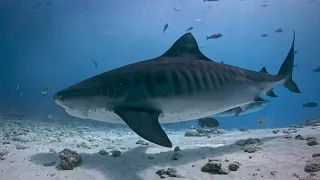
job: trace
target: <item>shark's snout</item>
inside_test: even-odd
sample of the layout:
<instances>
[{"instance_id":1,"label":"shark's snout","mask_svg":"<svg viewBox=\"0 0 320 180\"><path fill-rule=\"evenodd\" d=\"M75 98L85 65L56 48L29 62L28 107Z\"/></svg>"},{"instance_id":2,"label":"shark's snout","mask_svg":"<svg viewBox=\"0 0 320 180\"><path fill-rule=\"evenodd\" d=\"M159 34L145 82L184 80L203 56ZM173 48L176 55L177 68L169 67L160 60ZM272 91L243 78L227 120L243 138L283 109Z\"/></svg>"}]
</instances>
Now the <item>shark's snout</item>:
<instances>
[{"instance_id":1,"label":"shark's snout","mask_svg":"<svg viewBox=\"0 0 320 180\"><path fill-rule=\"evenodd\" d=\"M53 97L53 98L55 102L55 103L64 108L69 108L63 103L62 96L61 92L56 93Z\"/></svg>"},{"instance_id":2,"label":"shark's snout","mask_svg":"<svg viewBox=\"0 0 320 180\"><path fill-rule=\"evenodd\" d=\"M57 93L53 96L54 101L55 101L59 99L60 93L59 92Z\"/></svg>"}]
</instances>

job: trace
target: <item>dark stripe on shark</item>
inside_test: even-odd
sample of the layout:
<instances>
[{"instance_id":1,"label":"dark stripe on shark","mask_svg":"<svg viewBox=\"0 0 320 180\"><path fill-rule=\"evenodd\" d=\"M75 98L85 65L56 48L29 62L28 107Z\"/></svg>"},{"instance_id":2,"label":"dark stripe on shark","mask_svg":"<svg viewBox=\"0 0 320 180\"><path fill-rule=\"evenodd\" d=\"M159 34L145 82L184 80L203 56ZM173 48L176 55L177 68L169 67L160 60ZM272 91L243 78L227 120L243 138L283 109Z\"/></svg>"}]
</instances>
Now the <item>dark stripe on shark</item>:
<instances>
[{"instance_id":1,"label":"dark stripe on shark","mask_svg":"<svg viewBox=\"0 0 320 180\"><path fill-rule=\"evenodd\" d=\"M124 95L128 89L128 88L130 85L130 83L128 79L123 77L119 77L121 78L118 78L115 82L117 85L113 87L117 87L114 90L114 98L118 98L124 96Z\"/></svg>"},{"instance_id":2,"label":"dark stripe on shark","mask_svg":"<svg viewBox=\"0 0 320 180\"><path fill-rule=\"evenodd\" d=\"M192 81L194 85L196 90L198 91L196 92L200 92L201 90L201 85L200 80L197 73L196 72L197 70L192 67L191 66L190 70Z\"/></svg>"},{"instance_id":3,"label":"dark stripe on shark","mask_svg":"<svg viewBox=\"0 0 320 180\"><path fill-rule=\"evenodd\" d=\"M207 92L210 90L206 71L203 66L202 68L201 66L200 71L201 77L204 87Z\"/></svg>"},{"instance_id":4,"label":"dark stripe on shark","mask_svg":"<svg viewBox=\"0 0 320 180\"><path fill-rule=\"evenodd\" d=\"M151 97L156 97L156 90L154 86L155 84L153 82L151 73L145 72L144 74L145 82L146 90L147 94Z\"/></svg>"},{"instance_id":5,"label":"dark stripe on shark","mask_svg":"<svg viewBox=\"0 0 320 180\"><path fill-rule=\"evenodd\" d=\"M182 68L180 68L179 71L185 81L186 89L185 91L190 95L194 94L193 93L194 89L192 84L190 75L187 73L186 69Z\"/></svg>"},{"instance_id":6,"label":"dark stripe on shark","mask_svg":"<svg viewBox=\"0 0 320 180\"><path fill-rule=\"evenodd\" d=\"M134 75L133 80L134 87L135 86L141 86L142 81L141 78L141 73L138 73L138 72Z\"/></svg>"},{"instance_id":7,"label":"dark stripe on shark","mask_svg":"<svg viewBox=\"0 0 320 180\"><path fill-rule=\"evenodd\" d=\"M162 71L158 71L155 76L155 80L157 84L159 84L166 85L168 82L168 78L167 74L165 70L160 70Z\"/></svg>"},{"instance_id":8,"label":"dark stripe on shark","mask_svg":"<svg viewBox=\"0 0 320 180\"><path fill-rule=\"evenodd\" d=\"M209 69L208 71L209 77L211 84L212 90L216 90L217 88L217 83L214 72L212 71L214 70Z\"/></svg>"},{"instance_id":9,"label":"dark stripe on shark","mask_svg":"<svg viewBox=\"0 0 320 180\"><path fill-rule=\"evenodd\" d=\"M180 80L177 72L176 69L171 69L171 74L172 78L173 82L172 80L174 90L174 94L178 96L179 96L183 94L183 89L181 84L181 80Z\"/></svg>"},{"instance_id":10,"label":"dark stripe on shark","mask_svg":"<svg viewBox=\"0 0 320 180\"><path fill-rule=\"evenodd\" d=\"M217 73L216 75L220 89L224 84L224 80L223 77L221 73Z\"/></svg>"},{"instance_id":11,"label":"dark stripe on shark","mask_svg":"<svg viewBox=\"0 0 320 180\"><path fill-rule=\"evenodd\" d=\"M161 87L165 87L163 88L158 89L158 92L160 89L161 96L167 96L168 94L167 88L169 80L169 78L166 70L159 70L161 71L157 71L155 77L155 82L157 83L154 83L160 86Z\"/></svg>"},{"instance_id":12,"label":"dark stripe on shark","mask_svg":"<svg viewBox=\"0 0 320 180\"><path fill-rule=\"evenodd\" d=\"M139 92L140 92L139 96L142 96L139 98L143 98L150 97L150 94L152 90L153 89L149 90L149 88L150 84L146 84L151 82L146 82L150 80L146 79L148 78L148 73L146 72L142 72L142 71L140 72L136 72L133 78L133 86L137 88L139 88Z\"/></svg>"}]
</instances>

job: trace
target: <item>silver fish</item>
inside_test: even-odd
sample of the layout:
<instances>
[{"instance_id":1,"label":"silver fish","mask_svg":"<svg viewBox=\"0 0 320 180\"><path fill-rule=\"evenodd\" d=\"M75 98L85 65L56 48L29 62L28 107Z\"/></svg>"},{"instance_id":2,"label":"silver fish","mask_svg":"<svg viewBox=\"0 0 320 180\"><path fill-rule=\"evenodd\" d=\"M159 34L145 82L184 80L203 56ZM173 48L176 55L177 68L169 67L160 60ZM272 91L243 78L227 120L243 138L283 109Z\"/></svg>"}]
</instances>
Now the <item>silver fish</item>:
<instances>
[{"instance_id":1,"label":"silver fish","mask_svg":"<svg viewBox=\"0 0 320 180\"><path fill-rule=\"evenodd\" d=\"M173 7L174 11L179 12L180 12L180 9L179 9L175 7Z\"/></svg>"},{"instance_id":2,"label":"silver fish","mask_svg":"<svg viewBox=\"0 0 320 180\"><path fill-rule=\"evenodd\" d=\"M193 35L189 32L180 37L165 53L158 57L131 64L108 71L85 80L69 87L55 94L53 98L56 103L65 109L68 114L76 117L120 124L126 124L136 133L143 138L156 144L166 147L172 147L172 143L160 125L162 124L192 120L214 115L236 107L248 105L254 102L268 102L260 97L261 94L268 94L275 86L282 85L294 93L300 93L299 89L292 79L294 58L294 39L290 50L277 75L271 75L265 72L260 71L258 72L212 61L200 52L198 45Z\"/></svg>"},{"instance_id":3,"label":"silver fish","mask_svg":"<svg viewBox=\"0 0 320 180\"><path fill-rule=\"evenodd\" d=\"M200 19L197 19L195 20L201 23L203 23L205 22Z\"/></svg>"},{"instance_id":4,"label":"silver fish","mask_svg":"<svg viewBox=\"0 0 320 180\"><path fill-rule=\"evenodd\" d=\"M47 94L50 90L48 87L44 87L41 93L43 94Z\"/></svg>"}]
</instances>

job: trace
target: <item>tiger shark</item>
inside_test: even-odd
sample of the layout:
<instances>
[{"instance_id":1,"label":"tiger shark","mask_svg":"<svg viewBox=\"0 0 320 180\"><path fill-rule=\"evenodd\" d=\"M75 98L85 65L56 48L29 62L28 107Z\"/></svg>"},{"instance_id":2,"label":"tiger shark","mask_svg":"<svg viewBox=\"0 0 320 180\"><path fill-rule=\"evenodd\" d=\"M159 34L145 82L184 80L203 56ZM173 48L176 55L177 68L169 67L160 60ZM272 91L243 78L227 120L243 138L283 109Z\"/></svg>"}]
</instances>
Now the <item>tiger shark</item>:
<instances>
[{"instance_id":1,"label":"tiger shark","mask_svg":"<svg viewBox=\"0 0 320 180\"><path fill-rule=\"evenodd\" d=\"M290 50L281 67L277 75L271 75L263 71L254 71L230 65L215 62L207 57L200 51L196 40L192 34L189 32L179 38L165 53L158 57L127 65L102 73L80 82L56 93L53 98L56 103L65 109L67 113L75 117L121 124L127 124L136 134L149 141L165 147L172 147L172 143L163 129L160 124L186 121L211 116L233 108L240 107L244 108L254 102L268 102L263 99L259 95L266 94L274 94L272 89L278 85L282 85L292 92L297 93L301 92L292 78L294 58L294 37Z\"/></svg>"}]
</instances>

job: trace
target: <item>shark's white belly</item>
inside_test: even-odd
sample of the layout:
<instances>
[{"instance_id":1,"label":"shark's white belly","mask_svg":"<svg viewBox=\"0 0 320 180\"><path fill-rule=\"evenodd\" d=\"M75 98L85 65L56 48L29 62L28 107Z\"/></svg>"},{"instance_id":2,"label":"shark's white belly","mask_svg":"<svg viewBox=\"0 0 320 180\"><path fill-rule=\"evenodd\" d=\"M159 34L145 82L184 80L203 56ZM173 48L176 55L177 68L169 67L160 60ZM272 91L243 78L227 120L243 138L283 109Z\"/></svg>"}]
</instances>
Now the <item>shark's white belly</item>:
<instances>
[{"instance_id":1,"label":"shark's white belly","mask_svg":"<svg viewBox=\"0 0 320 180\"><path fill-rule=\"evenodd\" d=\"M100 121L112 123L117 124L125 124L125 122L116 114L112 111L109 111L104 108L101 109L91 110L90 110L87 112L81 112L77 110L65 109L65 110L69 115L83 119L88 119Z\"/></svg>"},{"instance_id":2,"label":"shark's white belly","mask_svg":"<svg viewBox=\"0 0 320 180\"><path fill-rule=\"evenodd\" d=\"M217 92L213 94L199 94L198 96L186 97L180 97L163 99L159 99L151 100L150 102L155 104L161 109L163 113L159 117L159 123L162 124L179 122L192 120L210 116L220 113L233 108L251 103L255 96L259 95L259 89L252 86L248 86L245 88L224 89L223 91ZM106 122L120 124L125 124L125 122L115 113L104 108L99 108L101 109L90 110L86 112L82 112L75 110L65 109L68 114L82 119L89 119ZM233 92L237 89L237 93ZM239 89L242 90L240 93Z\"/></svg>"},{"instance_id":3,"label":"shark's white belly","mask_svg":"<svg viewBox=\"0 0 320 180\"><path fill-rule=\"evenodd\" d=\"M157 103L163 105L159 108L163 110L164 116L159 116L159 123L171 123L184 121L193 120L210 116L226 111L230 109L245 105L252 103L254 99L260 94L260 89L249 85L244 87L239 87L235 86L232 88L224 88L223 90L210 94L201 94L197 96L186 98L179 98L163 100Z\"/></svg>"}]
</instances>

